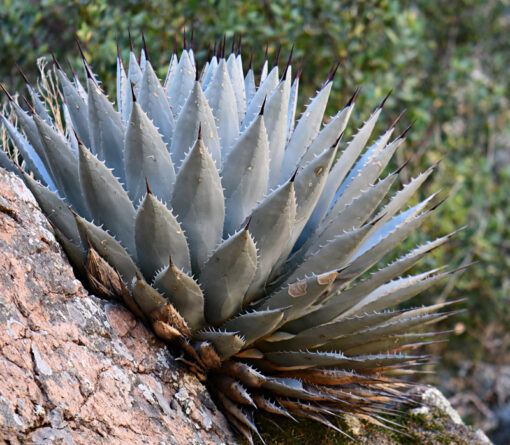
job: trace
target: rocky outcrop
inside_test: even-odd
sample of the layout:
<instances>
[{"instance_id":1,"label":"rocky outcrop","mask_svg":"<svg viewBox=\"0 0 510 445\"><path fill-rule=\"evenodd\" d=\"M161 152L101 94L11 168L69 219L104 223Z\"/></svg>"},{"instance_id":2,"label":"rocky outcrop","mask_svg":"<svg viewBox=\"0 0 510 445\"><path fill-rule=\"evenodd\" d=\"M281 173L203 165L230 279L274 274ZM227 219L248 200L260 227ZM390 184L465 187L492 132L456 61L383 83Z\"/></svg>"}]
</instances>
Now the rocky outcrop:
<instances>
[{"instance_id":1,"label":"rocky outcrop","mask_svg":"<svg viewBox=\"0 0 510 445\"><path fill-rule=\"evenodd\" d=\"M0 444L177 444L235 444L237 440L210 398L205 387L179 363L178 358L122 305L89 295L76 278L49 225L30 192L15 175L0 169ZM343 426L359 444L424 443L491 444L482 432L467 428L441 393L433 388L419 389L423 406L395 420L405 425L409 433L401 435L365 424L352 417ZM354 443L343 436L316 423L307 422L295 423L284 419L259 416L258 424L267 443L290 444L320 443L327 444Z\"/></svg>"},{"instance_id":2,"label":"rocky outcrop","mask_svg":"<svg viewBox=\"0 0 510 445\"><path fill-rule=\"evenodd\" d=\"M203 385L181 366L165 345L158 341L148 329L119 304L102 300L88 294L77 279L32 195L15 175L0 168L0 443L19 444L204 444L236 443L224 419L217 410Z\"/></svg>"}]
</instances>

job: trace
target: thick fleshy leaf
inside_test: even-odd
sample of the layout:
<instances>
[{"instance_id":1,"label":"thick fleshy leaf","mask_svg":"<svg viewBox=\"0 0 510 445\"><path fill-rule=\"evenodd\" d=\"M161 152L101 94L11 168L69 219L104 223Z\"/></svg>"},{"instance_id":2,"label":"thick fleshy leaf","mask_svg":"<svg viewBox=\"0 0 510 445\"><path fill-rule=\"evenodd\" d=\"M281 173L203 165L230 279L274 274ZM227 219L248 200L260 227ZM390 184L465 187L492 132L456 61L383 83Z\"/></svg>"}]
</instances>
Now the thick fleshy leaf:
<instances>
[{"instance_id":1,"label":"thick fleshy leaf","mask_svg":"<svg viewBox=\"0 0 510 445\"><path fill-rule=\"evenodd\" d=\"M214 75L208 85L205 95L213 113L218 130L218 134L221 146L222 158L226 157L233 143L238 136L239 132L239 122L237 110L236 98L225 60L221 59Z\"/></svg>"},{"instance_id":2,"label":"thick fleshy leaf","mask_svg":"<svg viewBox=\"0 0 510 445\"><path fill-rule=\"evenodd\" d=\"M258 297L262 296L264 292L264 286L271 270L280 256L282 252L287 246L291 236L296 214L296 205L293 181L289 181L277 189L265 198L253 212L250 218L250 231L256 244L259 255L259 260L257 270L254 278L245 296L245 303L252 301Z\"/></svg>"},{"instance_id":3,"label":"thick fleshy leaf","mask_svg":"<svg viewBox=\"0 0 510 445\"><path fill-rule=\"evenodd\" d=\"M228 156L224 164L222 174L222 183L224 188L226 212L224 235L235 232L265 194L267 189L269 170L269 157L267 136L263 117L259 116L237 141Z\"/></svg>"},{"instance_id":4,"label":"thick fleshy leaf","mask_svg":"<svg viewBox=\"0 0 510 445\"><path fill-rule=\"evenodd\" d=\"M173 52L171 57L167 71L167 72L164 83L164 88L166 92L167 88L168 90L169 84L176 70L178 63L178 57L176 53L177 52Z\"/></svg>"},{"instance_id":5,"label":"thick fleshy leaf","mask_svg":"<svg viewBox=\"0 0 510 445\"><path fill-rule=\"evenodd\" d=\"M428 207L438 194L436 192L429 197L410 208L392 217L389 221L382 223L381 220L376 217L372 228L368 235L366 240L361 247L356 253L355 258L361 255L378 243L399 227L410 221L417 216Z\"/></svg>"},{"instance_id":6,"label":"thick fleshy leaf","mask_svg":"<svg viewBox=\"0 0 510 445\"><path fill-rule=\"evenodd\" d=\"M26 173L23 173L23 177L26 184L36 199L44 213L48 218L62 233L66 238L76 244L80 244L81 240L76 224L74 215L66 203L53 192L39 183Z\"/></svg>"},{"instance_id":7,"label":"thick fleshy leaf","mask_svg":"<svg viewBox=\"0 0 510 445\"><path fill-rule=\"evenodd\" d=\"M171 157L161 136L158 131L137 102L134 102L125 137L125 160L126 184L129 196L134 203L138 202L145 194L147 181L156 196L166 203L170 202L175 178L175 173Z\"/></svg>"},{"instance_id":8,"label":"thick fleshy leaf","mask_svg":"<svg viewBox=\"0 0 510 445\"><path fill-rule=\"evenodd\" d=\"M290 92L288 112L287 123L287 140L289 140L295 127L295 118L297 107L298 98L299 82L299 76L296 77L292 84Z\"/></svg>"},{"instance_id":9,"label":"thick fleshy leaf","mask_svg":"<svg viewBox=\"0 0 510 445\"><path fill-rule=\"evenodd\" d=\"M381 112L381 108L379 106L375 111L359 130L335 163L329 175L320 198L300 238L298 239L297 246L303 245L305 239L311 235L322 220L328 209L336 192L366 144L372 132L376 122Z\"/></svg>"},{"instance_id":10,"label":"thick fleshy leaf","mask_svg":"<svg viewBox=\"0 0 510 445\"><path fill-rule=\"evenodd\" d=\"M246 100L247 105L249 105L252 99L255 94L256 90L254 75L253 71L250 67L244 79L245 88Z\"/></svg>"},{"instance_id":11,"label":"thick fleshy leaf","mask_svg":"<svg viewBox=\"0 0 510 445\"><path fill-rule=\"evenodd\" d=\"M357 277L376 263L387 253L406 238L411 233L418 228L425 218L432 212L428 211L401 224L383 238L380 239L377 243L372 245L362 252L358 251L351 263L344 268L339 274L338 281L343 282L350 281L353 277Z\"/></svg>"},{"instance_id":12,"label":"thick fleshy leaf","mask_svg":"<svg viewBox=\"0 0 510 445\"><path fill-rule=\"evenodd\" d=\"M7 154L7 152L2 149L0 149L0 167L19 176L21 176L20 172L17 166L16 165Z\"/></svg>"},{"instance_id":13,"label":"thick fleshy leaf","mask_svg":"<svg viewBox=\"0 0 510 445\"><path fill-rule=\"evenodd\" d=\"M195 67L190 59L187 51L183 51L173 74L169 80L167 90L167 94L171 108L175 117L179 116L180 112L188 98L192 90L195 83ZM189 146L183 150L188 151ZM195 136L196 132L193 133Z\"/></svg>"},{"instance_id":14,"label":"thick fleshy leaf","mask_svg":"<svg viewBox=\"0 0 510 445\"><path fill-rule=\"evenodd\" d=\"M53 125L53 122L48 112L44 103L41 99L38 93L27 81L26 86L29 92L32 102L34 108L37 114L49 125Z\"/></svg>"},{"instance_id":15,"label":"thick fleshy leaf","mask_svg":"<svg viewBox=\"0 0 510 445\"><path fill-rule=\"evenodd\" d=\"M131 50L130 52L126 86L124 93L123 108L122 121L127 122L131 113L131 109L133 104L132 90L134 90L137 95L140 87L143 74L136 58L135 53Z\"/></svg>"},{"instance_id":16,"label":"thick fleshy leaf","mask_svg":"<svg viewBox=\"0 0 510 445\"><path fill-rule=\"evenodd\" d=\"M89 77L88 81L88 107L89 133L91 141L91 152L97 155L99 159L105 161L107 166L113 169L115 177L120 178L121 182L125 181L123 148L124 140L124 130L120 116L114 108L112 104L93 81Z\"/></svg>"},{"instance_id":17,"label":"thick fleshy leaf","mask_svg":"<svg viewBox=\"0 0 510 445\"><path fill-rule=\"evenodd\" d=\"M286 280L288 283L302 278L311 273L319 274L331 270L338 269L345 265L352 257L371 228L371 224L366 224L360 228L338 235L314 252L310 252L305 258L303 262L299 264Z\"/></svg>"},{"instance_id":18,"label":"thick fleshy leaf","mask_svg":"<svg viewBox=\"0 0 510 445\"><path fill-rule=\"evenodd\" d=\"M437 339L437 337L444 336L450 333L450 331L445 332L439 332L417 333L394 335L375 340L368 343L347 348L344 351L347 355L362 354L376 354L382 352L401 352L446 340ZM439 317L443 319L447 317Z\"/></svg>"},{"instance_id":19,"label":"thick fleshy leaf","mask_svg":"<svg viewBox=\"0 0 510 445\"><path fill-rule=\"evenodd\" d=\"M366 188L370 187L379 176L390 160L396 150L402 143L404 139L398 138L381 151L379 154L368 160L366 165L354 176L343 192L334 203L329 212L330 215L335 215L340 212L363 192ZM324 220L328 221L328 215Z\"/></svg>"},{"instance_id":20,"label":"thick fleshy leaf","mask_svg":"<svg viewBox=\"0 0 510 445\"><path fill-rule=\"evenodd\" d=\"M334 144L296 173L296 177L294 181L297 207L296 214L296 223L294 227L291 242L291 247L293 246L307 222L321 194L337 150L337 145Z\"/></svg>"},{"instance_id":21,"label":"thick fleshy leaf","mask_svg":"<svg viewBox=\"0 0 510 445\"><path fill-rule=\"evenodd\" d=\"M203 331L200 331L195 334L195 338L199 340L208 341L213 345L216 351L222 360L225 360L240 351L244 346L244 340L235 332L229 332L210 330Z\"/></svg>"},{"instance_id":22,"label":"thick fleshy leaf","mask_svg":"<svg viewBox=\"0 0 510 445\"><path fill-rule=\"evenodd\" d=\"M381 286L367 295L360 301L351 308L343 313L341 317L346 317L369 311L378 311L383 310L391 306L395 306L411 298L446 277L449 273L447 272L431 276L436 270L417 275L398 279Z\"/></svg>"},{"instance_id":23,"label":"thick fleshy leaf","mask_svg":"<svg viewBox=\"0 0 510 445\"><path fill-rule=\"evenodd\" d=\"M168 266L156 275L153 286L163 293L187 322L192 330L197 330L205 326L204 311L204 296L200 287L195 280L171 261Z\"/></svg>"},{"instance_id":24,"label":"thick fleshy leaf","mask_svg":"<svg viewBox=\"0 0 510 445\"><path fill-rule=\"evenodd\" d=\"M353 285L347 289L341 289L337 292L323 304L301 318L289 324L286 328L292 332L296 332L326 323L334 319L374 290L385 283L397 277L413 266L429 252L439 247L449 240L455 233L454 231L452 234L442 237L418 247L387 266L371 274L368 278Z\"/></svg>"},{"instance_id":25,"label":"thick fleshy leaf","mask_svg":"<svg viewBox=\"0 0 510 445\"><path fill-rule=\"evenodd\" d=\"M389 129L378 138L363 154L358 160L338 189L333 200L334 204L344 193L349 185L351 187L351 182L356 179L359 181L359 176L363 176L363 172L366 171L368 166L375 163L377 158L382 151L386 149L390 138L394 131L394 124L392 124ZM400 137L393 141L395 143L403 138Z\"/></svg>"},{"instance_id":26,"label":"thick fleshy leaf","mask_svg":"<svg viewBox=\"0 0 510 445\"><path fill-rule=\"evenodd\" d=\"M244 295L254 276L257 266L257 250L248 229L240 231L221 243L204 265L199 277L199 281L203 287L206 296L205 309L205 315L208 322L214 326L224 322L233 315L240 311ZM225 328L231 331L233 329Z\"/></svg>"},{"instance_id":27,"label":"thick fleshy leaf","mask_svg":"<svg viewBox=\"0 0 510 445\"><path fill-rule=\"evenodd\" d=\"M204 90L206 90L218 66L218 60L216 56L213 56L208 66L203 79L202 82L202 86Z\"/></svg>"},{"instance_id":28,"label":"thick fleshy leaf","mask_svg":"<svg viewBox=\"0 0 510 445\"><path fill-rule=\"evenodd\" d=\"M65 136L69 141L70 147L74 153L75 157L78 157L78 140L73 126L72 121L67 104L63 100L62 105L62 109L64 118L65 132Z\"/></svg>"},{"instance_id":29,"label":"thick fleshy leaf","mask_svg":"<svg viewBox=\"0 0 510 445\"><path fill-rule=\"evenodd\" d=\"M340 233L342 229L349 228L354 229L359 227L366 222L389 191L397 176L398 172L388 175L389 176L362 192L362 194L347 205L334 216L323 222L315 234L311 239L314 242L305 244L303 247L311 250L320 246Z\"/></svg>"},{"instance_id":30,"label":"thick fleshy leaf","mask_svg":"<svg viewBox=\"0 0 510 445\"><path fill-rule=\"evenodd\" d=\"M397 212L400 211L413 195L430 175L437 166L437 163L436 163L413 179L394 195L388 203L388 204L383 207L377 216L380 219L377 227L374 227L374 231L391 219L392 219Z\"/></svg>"},{"instance_id":31,"label":"thick fleshy leaf","mask_svg":"<svg viewBox=\"0 0 510 445\"><path fill-rule=\"evenodd\" d=\"M325 110L329 97L332 85L330 80L316 95L307 106L305 111L299 120L286 148L280 177L280 181L284 181L290 177L295 169L299 160L316 137L319 132L322 123Z\"/></svg>"},{"instance_id":32,"label":"thick fleshy leaf","mask_svg":"<svg viewBox=\"0 0 510 445\"><path fill-rule=\"evenodd\" d=\"M44 184L49 186L51 190L55 191L56 189L55 185L43 162L33 147L17 129L11 123L2 113L0 116L7 131L15 146L21 154L25 162L28 169L33 172L34 176Z\"/></svg>"},{"instance_id":33,"label":"thick fleshy leaf","mask_svg":"<svg viewBox=\"0 0 510 445\"><path fill-rule=\"evenodd\" d=\"M411 356L399 354L357 356L353 357L348 357L341 353L327 352L317 352L293 351L291 352L270 352L265 355L271 362L283 369L295 369L293 370L321 367L328 367L333 366L356 370L361 369L379 368L380 367L395 364L404 363L420 357Z\"/></svg>"},{"instance_id":34,"label":"thick fleshy leaf","mask_svg":"<svg viewBox=\"0 0 510 445\"><path fill-rule=\"evenodd\" d=\"M286 261L293 248L295 243L304 227L314 208L316 202L319 198L321 193L336 152L336 146L333 146L297 172L294 182L296 198L296 214L295 223L292 229L292 233L288 244L281 254L279 259L273 269L271 278L281 272L281 267Z\"/></svg>"},{"instance_id":35,"label":"thick fleshy leaf","mask_svg":"<svg viewBox=\"0 0 510 445\"><path fill-rule=\"evenodd\" d=\"M38 116L34 115L34 120L40 135L41 140L46 150L46 155L48 160L52 166L53 179L60 191L64 193L66 199L76 211L85 216L89 215L82 196L79 176L77 159L63 136Z\"/></svg>"},{"instance_id":36,"label":"thick fleshy leaf","mask_svg":"<svg viewBox=\"0 0 510 445\"><path fill-rule=\"evenodd\" d=\"M335 115L331 120L320 132L308 148L300 160L300 165L305 165L309 162L316 156L322 153L326 149L334 144L341 134L343 134L354 107L354 103L346 106Z\"/></svg>"},{"instance_id":37,"label":"thick fleshy leaf","mask_svg":"<svg viewBox=\"0 0 510 445\"><path fill-rule=\"evenodd\" d=\"M137 211L135 225L135 238L138 263L145 277L150 280L157 271L169 264L169 255L177 267L189 273L191 269L189 251L186 238L177 220L170 210L151 193L147 193L142 203Z\"/></svg>"},{"instance_id":38,"label":"thick fleshy leaf","mask_svg":"<svg viewBox=\"0 0 510 445\"><path fill-rule=\"evenodd\" d=\"M67 105L74 129L86 147L91 148L91 142L89 134L88 116L88 105L84 102L76 88L69 80L64 72L59 69L57 71L59 80L62 86L63 95Z\"/></svg>"},{"instance_id":39,"label":"thick fleshy leaf","mask_svg":"<svg viewBox=\"0 0 510 445\"><path fill-rule=\"evenodd\" d=\"M271 333L275 330L282 320L284 313L283 309L259 311L245 313L229 320L221 328L230 332L237 332L244 338L246 346Z\"/></svg>"},{"instance_id":40,"label":"thick fleshy leaf","mask_svg":"<svg viewBox=\"0 0 510 445\"><path fill-rule=\"evenodd\" d=\"M445 314L440 314L435 313L414 317L391 322L382 323L379 325L365 329L361 329L348 335L342 336L326 344L319 349L323 350L348 350L368 343L372 341L382 339L391 335L410 333L414 328L432 323L437 319L444 317ZM378 353L387 351L375 351Z\"/></svg>"},{"instance_id":41,"label":"thick fleshy leaf","mask_svg":"<svg viewBox=\"0 0 510 445\"><path fill-rule=\"evenodd\" d=\"M130 255L126 250L116 239L101 228L89 222L77 215L75 215L77 226L84 246L91 245L101 257L105 259L120 275L124 281L127 287L131 289L133 281L136 276L141 276L141 272L139 271Z\"/></svg>"},{"instance_id":42,"label":"thick fleshy leaf","mask_svg":"<svg viewBox=\"0 0 510 445\"><path fill-rule=\"evenodd\" d=\"M154 314L161 310L166 305L167 301L161 294L142 279L136 279L133 285L132 296L137 305L145 316L150 319L154 317Z\"/></svg>"},{"instance_id":43,"label":"thick fleshy leaf","mask_svg":"<svg viewBox=\"0 0 510 445\"><path fill-rule=\"evenodd\" d=\"M291 338L280 341L267 342L262 345L258 345L263 351L277 351L306 350L324 345L333 339L345 336L374 326L386 322L395 316L396 312L383 312L381 313L375 313L365 314L359 317L347 318L334 322L324 324L300 331L295 332L296 335ZM293 327L291 322L285 326L286 330Z\"/></svg>"},{"instance_id":44,"label":"thick fleshy leaf","mask_svg":"<svg viewBox=\"0 0 510 445\"><path fill-rule=\"evenodd\" d=\"M223 191L220 178L212 158L202 139L198 139L184 162L177 176L172 201L172 207L186 234L189 244L192 269L193 273L198 274L202 266L210 254L221 240L225 213Z\"/></svg>"},{"instance_id":45,"label":"thick fleshy leaf","mask_svg":"<svg viewBox=\"0 0 510 445\"><path fill-rule=\"evenodd\" d=\"M285 308L283 322L287 322L300 317L306 313L308 308L320 297L329 291L337 275L336 270L319 275L313 275L302 280L296 281L288 285L284 285L258 304L258 310L267 309L274 309Z\"/></svg>"},{"instance_id":46,"label":"thick fleshy leaf","mask_svg":"<svg viewBox=\"0 0 510 445\"><path fill-rule=\"evenodd\" d=\"M268 98L265 105L264 114L264 120L267 131L269 143L270 163L270 172L268 188L271 189L280 184L280 173L284 157L284 153L287 137L287 127L286 129L288 111L288 107L291 84L290 78L288 77L281 81Z\"/></svg>"},{"instance_id":47,"label":"thick fleshy leaf","mask_svg":"<svg viewBox=\"0 0 510 445\"><path fill-rule=\"evenodd\" d=\"M127 75L124 66L120 53L119 47L117 52L116 79L116 90L117 106L117 110L121 116L124 116L124 110L125 106L124 103L126 94L126 90L128 87L127 79Z\"/></svg>"},{"instance_id":48,"label":"thick fleshy leaf","mask_svg":"<svg viewBox=\"0 0 510 445\"><path fill-rule=\"evenodd\" d=\"M275 66L264 80L261 79L261 84L253 97L247 108L245 117L241 126L241 131L243 131L249 126L259 113L263 103L269 97L273 90L277 87L278 83L278 68L279 67Z\"/></svg>"},{"instance_id":49,"label":"thick fleshy leaf","mask_svg":"<svg viewBox=\"0 0 510 445\"><path fill-rule=\"evenodd\" d=\"M195 82L188 97L177 120L172 140L171 151L173 161L177 168L180 168L185 157L195 142L199 129L201 129L204 144L212 157L218 169L221 167L221 150L214 117L201 86L199 82Z\"/></svg>"},{"instance_id":50,"label":"thick fleshy leaf","mask_svg":"<svg viewBox=\"0 0 510 445\"><path fill-rule=\"evenodd\" d=\"M233 52L227 60L228 72L232 83L233 89L235 96L236 105L236 109L238 117L238 123L241 123L245 115L246 111L246 101L244 79L243 80L242 65L240 70L238 60Z\"/></svg>"},{"instance_id":51,"label":"thick fleshy leaf","mask_svg":"<svg viewBox=\"0 0 510 445\"><path fill-rule=\"evenodd\" d=\"M81 184L83 196L90 212L91 217L100 224L104 224L109 231L122 242L131 255L136 256L136 252L134 234L135 210L126 192L110 170L103 163L80 143L79 148L79 177Z\"/></svg>"},{"instance_id":52,"label":"thick fleshy leaf","mask_svg":"<svg viewBox=\"0 0 510 445\"><path fill-rule=\"evenodd\" d=\"M19 121L19 123L25 134L29 142L41 160L45 167L45 169L51 177L52 182L57 186L53 177L52 165L48 159L45 148L42 142L36 125L33 117L23 110L19 105L12 101L10 103Z\"/></svg>"},{"instance_id":53,"label":"thick fleshy leaf","mask_svg":"<svg viewBox=\"0 0 510 445\"><path fill-rule=\"evenodd\" d=\"M170 149L173 132L175 124L172 112L165 92L150 62L147 63L143 73L138 94L138 100L141 107L158 130L167 146Z\"/></svg>"}]
</instances>

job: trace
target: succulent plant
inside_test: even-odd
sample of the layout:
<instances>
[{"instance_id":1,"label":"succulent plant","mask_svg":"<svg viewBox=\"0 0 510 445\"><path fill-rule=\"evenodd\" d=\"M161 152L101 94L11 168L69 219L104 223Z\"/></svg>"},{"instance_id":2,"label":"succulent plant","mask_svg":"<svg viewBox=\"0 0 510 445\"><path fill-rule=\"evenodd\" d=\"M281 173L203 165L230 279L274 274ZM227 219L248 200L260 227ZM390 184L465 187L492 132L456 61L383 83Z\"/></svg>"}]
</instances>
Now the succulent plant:
<instances>
[{"instance_id":1,"label":"succulent plant","mask_svg":"<svg viewBox=\"0 0 510 445\"><path fill-rule=\"evenodd\" d=\"M191 370L207 383L232 425L251 442L252 431L259 434L252 418L255 409L286 416L311 418L339 430L329 419L348 413L392 429L393 405L410 400L402 392L408 385L398 377L428 360L424 355L406 353L439 338L444 332L415 332L452 313L439 311L450 303L407 309L392 309L451 274L441 268L410 276L401 276L429 252L445 243L453 234L426 243L369 274L369 270L403 242L438 205L436 194L405 210L407 202L435 169L433 165L386 200L403 166L385 176L383 172L408 132L391 139L399 118L381 135L368 145L386 97L347 144L340 141L360 90L323 126L325 112L335 73L335 68L296 121L299 74L292 80L291 56L280 76L278 60L270 70L266 59L257 86L251 62L245 75L239 49L226 57L223 40L200 72L191 47L172 55L164 84L157 78L144 45L139 61L132 47L127 72L118 52L116 107L108 99L84 56L85 87L73 70L72 81L55 59L63 109L50 113L34 87L27 83L31 101L26 112L9 96L20 130L2 115L4 125L32 174L21 173L52 225L74 267L98 296L122 300L136 315L151 325L158 337L181 346ZM15 171L13 163L0 151L2 165ZM55 113L62 114L64 125L55 124Z\"/></svg>"}]
</instances>

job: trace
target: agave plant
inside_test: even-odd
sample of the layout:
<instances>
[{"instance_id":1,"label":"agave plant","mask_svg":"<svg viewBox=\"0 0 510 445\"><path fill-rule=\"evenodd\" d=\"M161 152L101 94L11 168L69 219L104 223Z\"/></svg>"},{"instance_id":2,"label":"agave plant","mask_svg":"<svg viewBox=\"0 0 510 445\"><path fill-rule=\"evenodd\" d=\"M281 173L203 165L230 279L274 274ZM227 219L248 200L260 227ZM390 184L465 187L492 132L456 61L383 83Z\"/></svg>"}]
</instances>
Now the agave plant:
<instances>
[{"instance_id":1,"label":"agave plant","mask_svg":"<svg viewBox=\"0 0 510 445\"><path fill-rule=\"evenodd\" d=\"M393 404L409 401L403 392L407 384L397 378L428 360L424 355L408 353L444 333L416 331L451 314L440 311L446 304L400 310L391 309L440 281L451 272L436 269L415 275L400 276L429 252L445 243L453 234L426 243L370 274L366 273L422 224L438 205L435 194L405 210L406 203L433 171L433 165L386 200L402 169L382 174L396 150L403 144L407 131L392 139L398 119L381 135L368 145L386 97L347 144L340 141L360 90L323 126L324 115L334 78L334 69L296 121L299 74L292 80L291 59L280 75L277 61L270 70L266 57L257 86L251 62L245 75L239 49L226 57L223 41L199 71L191 47L172 55L164 84L157 77L144 48L139 61L131 47L127 74L118 52L116 107L110 102L84 56L85 86L73 70L72 81L55 60L62 98L61 115L65 124L58 126L34 87L27 83L31 101L26 112L9 96L20 130L2 115L4 125L32 174L21 173L48 218L73 265L97 295L122 300L136 315L151 325L158 336L181 346L191 369L209 385L230 423L247 438L258 432L252 418L256 408L291 418L302 417L314 419L338 430L329 418L348 413L392 429ZM0 160L5 167L16 170L3 152Z\"/></svg>"}]
</instances>

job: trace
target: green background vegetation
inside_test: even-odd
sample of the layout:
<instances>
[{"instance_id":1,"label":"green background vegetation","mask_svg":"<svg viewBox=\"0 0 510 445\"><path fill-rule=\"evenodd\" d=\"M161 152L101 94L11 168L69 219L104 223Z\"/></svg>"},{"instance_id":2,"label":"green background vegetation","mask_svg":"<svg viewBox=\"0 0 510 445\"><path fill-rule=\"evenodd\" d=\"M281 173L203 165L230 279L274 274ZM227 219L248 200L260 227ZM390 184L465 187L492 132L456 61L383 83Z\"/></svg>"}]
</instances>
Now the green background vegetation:
<instances>
[{"instance_id":1,"label":"green background vegetation","mask_svg":"<svg viewBox=\"0 0 510 445\"><path fill-rule=\"evenodd\" d=\"M363 88L350 125L351 131L365 118L389 90L393 90L378 128L382 132L402 109L408 109L398 128L402 130L415 120L408 142L398 155L394 165L410 159L403 182L439 159L443 159L433 181L429 180L421 196L441 188L450 197L423 229L408 241L409 245L445 234L463 225L469 226L448 246L434 253L421 268L444 264L456 266L478 261L453 282L432 290L420 298L428 302L444 299L467 298L461 305L469 310L446 323L450 329L456 324L458 335L450 342L447 366L455 366L466 360L508 361L510 322L509 304L510 228L510 125L508 68L510 64L510 5L508 0L418 0L412 1L382 0L348 1L314 0L263 1L235 0L172 1L166 0L44 0L34 1L4 0L0 6L0 78L10 90L21 90L22 83L14 65L18 63L32 80L37 79L36 59L53 51L59 60L69 59L75 67L81 66L74 41L75 34L83 43L87 57L110 93L114 92L115 60L115 40L118 36L124 59L128 54L128 28L139 48L144 30L149 52L160 77L164 77L175 35L182 46L182 27L195 28L195 49L199 65L203 64L208 45L225 33L228 43L236 32L243 35L243 52L254 50L255 66L261 66L265 43L269 42L270 60L281 44L284 60L294 43L296 60L303 57L301 102L319 87L333 63L341 61L329 107L330 114L342 106L358 85Z\"/></svg>"}]
</instances>

